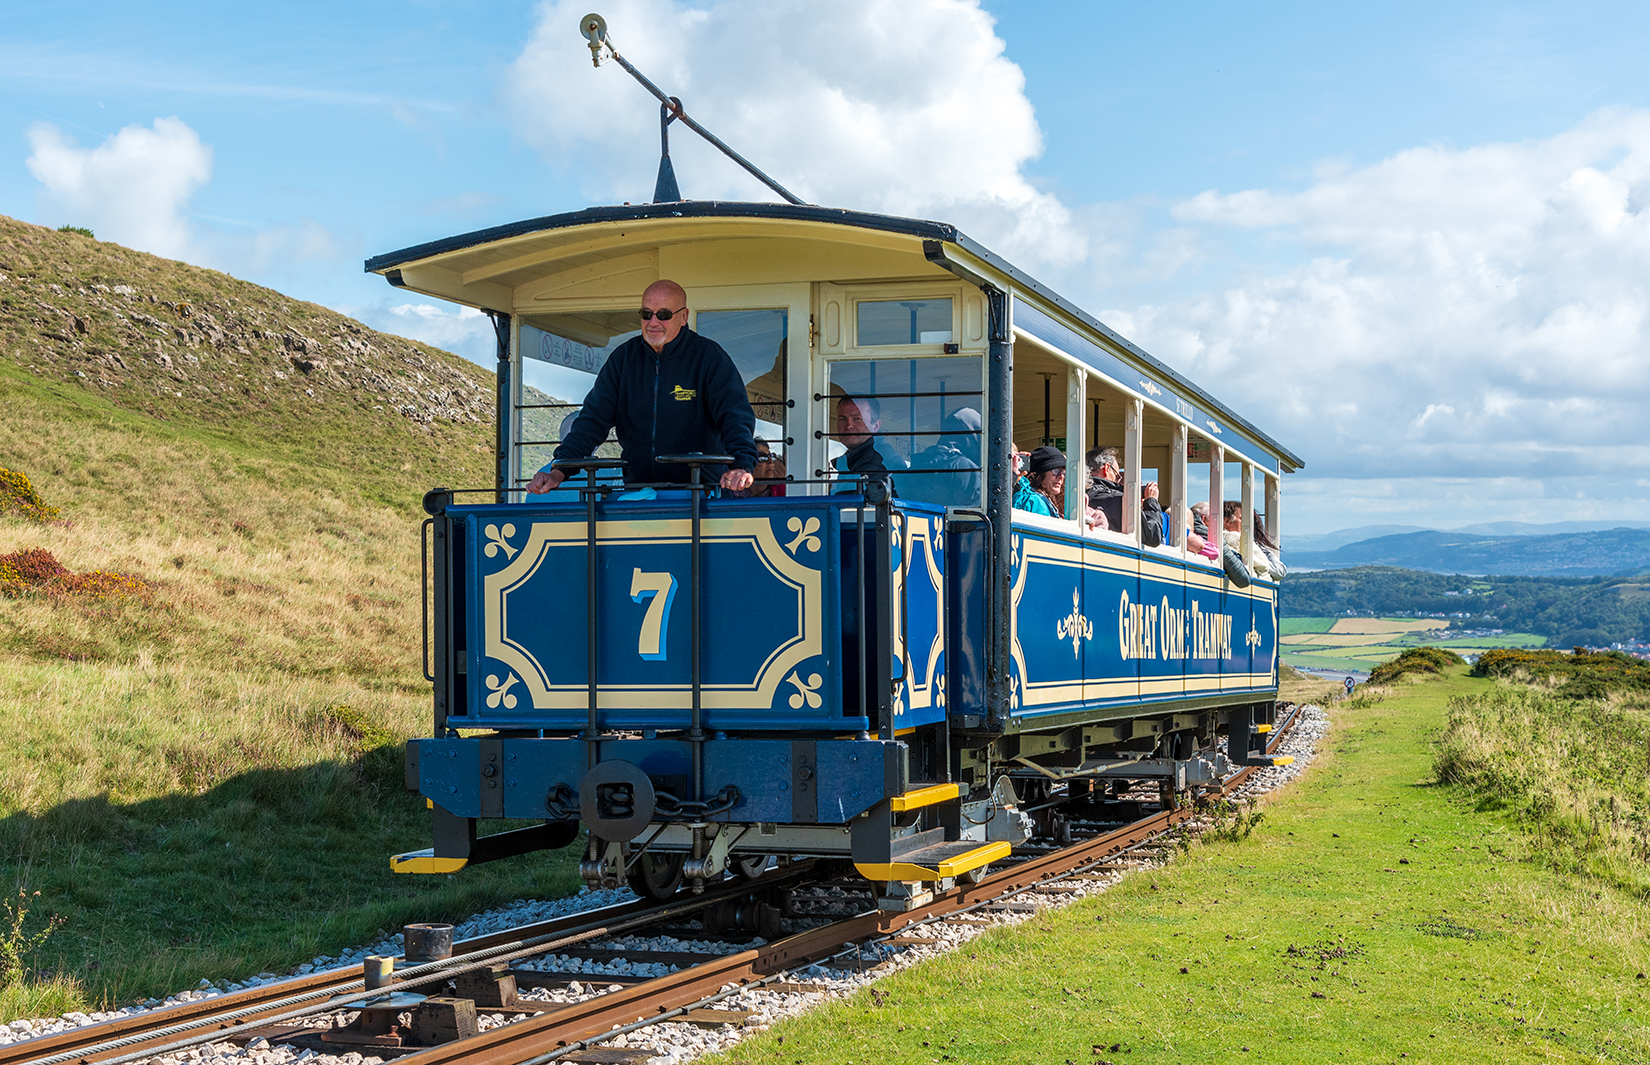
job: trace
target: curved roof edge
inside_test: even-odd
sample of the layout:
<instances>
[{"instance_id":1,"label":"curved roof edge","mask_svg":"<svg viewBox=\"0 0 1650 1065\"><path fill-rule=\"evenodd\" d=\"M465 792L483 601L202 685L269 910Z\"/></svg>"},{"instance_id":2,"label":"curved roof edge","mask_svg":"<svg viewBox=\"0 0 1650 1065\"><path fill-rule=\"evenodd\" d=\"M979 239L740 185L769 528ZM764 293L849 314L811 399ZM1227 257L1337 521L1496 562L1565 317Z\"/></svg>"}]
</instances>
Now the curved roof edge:
<instances>
[{"instance_id":1,"label":"curved roof edge","mask_svg":"<svg viewBox=\"0 0 1650 1065\"><path fill-rule=\"evenodd\" d=\"M366 259L365 272L377 273L428 257L532 233L589 224L665 218L728 217L772 218L852 226L891 232L920 238L956 242L963 236L950 224L834 208L767 202L701 201L595 207L506 224L422 244Z\"/></svg>"},{"instance_id":2,"label":"curved roof edge","mask_svg":"<svg viewBox=\"0 0 1650 1065\"><path fill-rule=\"evenodd\" d=\"M537 232L593 224L665 218L725 217L769 218L853 226L955 244L1022 287L1098 333L1216 410L1273 450L1295 470L1305 467L1302 459L1203 389L1076 305L965 234L952 224L836 208L762 201L681 201L675 202L596 207L510 223L421 244L373 257L365 261L364 271L377 274L432 256Z\"/></svg>"}]
</instances>

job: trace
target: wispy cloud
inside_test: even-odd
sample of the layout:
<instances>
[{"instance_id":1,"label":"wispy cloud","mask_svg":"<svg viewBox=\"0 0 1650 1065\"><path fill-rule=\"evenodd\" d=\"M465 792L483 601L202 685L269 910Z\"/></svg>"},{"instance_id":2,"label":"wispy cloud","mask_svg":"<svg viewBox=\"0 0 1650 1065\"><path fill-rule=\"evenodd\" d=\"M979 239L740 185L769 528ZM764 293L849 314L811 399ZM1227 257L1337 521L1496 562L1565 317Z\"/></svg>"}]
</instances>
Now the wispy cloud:
<instances>
[{"instance_id":1,"label":"wispy cloud","mask_svg":"<svg viewBox=\"0 0 1650 1065\"><path fill-rule=\"evenodd\" d=\"M241 97L331 106L420 111L448 114L460 112L461 106L452 102L394 94L355 91L276 82L264 82L228 77L202 76L200 69L178 70L166 64L135 60L127 54L63 50L36 42L24 45L0 41L0 80L17 80L44 86L140 90L188 96Z\"/></svg>"}]
</instances>

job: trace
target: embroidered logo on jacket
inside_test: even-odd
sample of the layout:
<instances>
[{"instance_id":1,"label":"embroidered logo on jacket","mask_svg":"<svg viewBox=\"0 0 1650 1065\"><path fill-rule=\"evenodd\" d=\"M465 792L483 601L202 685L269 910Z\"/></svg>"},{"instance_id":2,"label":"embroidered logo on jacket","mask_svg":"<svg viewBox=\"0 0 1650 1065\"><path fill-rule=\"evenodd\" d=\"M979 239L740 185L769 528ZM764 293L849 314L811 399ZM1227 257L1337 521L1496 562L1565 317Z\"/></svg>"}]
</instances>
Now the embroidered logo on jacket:
<instances>
[{"instance_id":1,"label":"embroidered logo on jacket","mask_svg":"<svg viewBox=\"0 0 1650 1065\"><path fill-rule=\"evenodd\" d=\"M685 389L679 385L673 386L672 395L675 400L680 401L691 401L695 399L696 395L696 391L691 389Z\"/></svg>"}]
</instances>

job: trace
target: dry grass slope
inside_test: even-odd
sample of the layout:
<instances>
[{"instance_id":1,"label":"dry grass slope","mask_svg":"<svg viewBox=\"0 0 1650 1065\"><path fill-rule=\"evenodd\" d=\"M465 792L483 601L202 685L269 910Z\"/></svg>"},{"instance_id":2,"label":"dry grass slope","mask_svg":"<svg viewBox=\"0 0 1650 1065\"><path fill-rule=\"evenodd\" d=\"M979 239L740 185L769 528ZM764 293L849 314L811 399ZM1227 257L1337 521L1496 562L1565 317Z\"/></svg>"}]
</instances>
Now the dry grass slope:
<instances>
[{"instance_id":1,"label":"dry grass slope","mask_svg":"<svg viewBox=\"0 0 1650 1065\"><path fill-rule=\"evenodd\" d=\"M224 275L0 218L0 467L19 475L1 485L27 506L0 507L0 551L44 581L12 581L0 607L0 849L0 894L39 890L26 932L55 912L68 919L30 962L59 976L0 993L0 1019L189 987L197 980L286 967L412 919L448 918L520 893L524 871L536 870L536 890L571 886L558 858L499 864L457 880L392 877L384 856L428 844L427 813L400 788L400 740L429 730L429 695L420 671L419 498L428 487L490 484L492 376L463 360ZM142 581L143 596L52 595L52 588L99 571Z\"/></svg>"}]
</instances>

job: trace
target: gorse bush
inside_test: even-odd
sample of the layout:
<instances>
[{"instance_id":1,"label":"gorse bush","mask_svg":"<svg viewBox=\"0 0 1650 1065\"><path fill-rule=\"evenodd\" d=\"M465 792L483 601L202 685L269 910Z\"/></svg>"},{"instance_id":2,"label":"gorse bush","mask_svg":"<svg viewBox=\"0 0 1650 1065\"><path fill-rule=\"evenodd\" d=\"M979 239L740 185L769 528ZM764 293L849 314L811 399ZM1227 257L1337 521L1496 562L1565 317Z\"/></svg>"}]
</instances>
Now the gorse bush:
<instances>
[{"instance_id":1,"label":"gorse bush","mask_svg":"<svg viewBox=\"0 0 1650 1065\"><path fill-rule=\"evenodd\" d=\"M1446 729L1438 745L1433 769L1441 782L1461 787L1476 799L1481 810L1505 810L1540 840L1535 851L1559 869L1594 876L1645 897L1650 891L1650 790L1647 786L1646 753L1650 730L1650 697L1637 694L1605 700L1573 699L1531 686L1501 686L1481 694L1450 700Z\"/></svg>"},{"instance_id":2,"label":"gorse bush","mask_svg":"<svg viewBox=\"0 0 1650 1065\"><path fill-rule=\"evenodd\" d=\"M1571 654L1549 650L1526 650L1504 649L1487 651L1478 658L1473 673L1479 676L1505 679L1539 681L1558 685L1557 694L1577 698L1600 698L1614 691L1650 691L1650 663L1619 652L1588 652L1578 648Z\"/></svg>"},{"instance_id":3,"label":"gorse bush","mask_svg":"<svg viewBox=\"0 0 1650 1065\"><path fill-rule=\"evenodd\" d=\"M62 565L48 549L34 548L0 555L0 594L11 596L33 593L49 597L72 596L95 600L104 600L130 597L146 599L152 594L152 587L147 581L132 575L97 570L77 575Z\"/></svg>"},{"instance_id":4,"label":"gorse bush","mask_svg":"<svg viewBox=\"0 0 1650 1065\"><path fill-rule=\"evenodd\" d=\"M58 508L48 505L38 493L26 474L0 466L0 515L14 514L43 523L56 520L60 514Z\"/></svg>"},{"instance_id":5,"label":"gorse bush","mask_svg":"<svg viewBox=\"0 0 1650 1065\"><path fill-rule=\"evenodd\" d=\"M62 233L69 233L81 235L89 238L96 239L94 232L91 228L65 224L57 228L57 232Z\"/></svg>"},{"instance_id":6,"label":"gorse bush","mask_svg":"<svg viewBox=\"0 0 1650 1065\"><path fill-rule=\"evenodd\" d=\"M1389 684L1404 674L1441 674L1446 667L1466 665L1465 660L1453 652L1435 647L1418 647L1405 650L1395 658L1379 665L1372 670L1367 683L1371 685Z\"/></svg>"}]
</instances>

